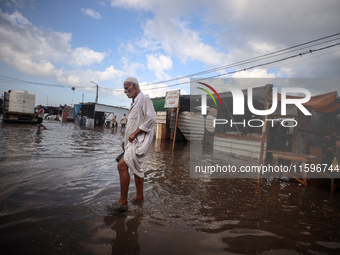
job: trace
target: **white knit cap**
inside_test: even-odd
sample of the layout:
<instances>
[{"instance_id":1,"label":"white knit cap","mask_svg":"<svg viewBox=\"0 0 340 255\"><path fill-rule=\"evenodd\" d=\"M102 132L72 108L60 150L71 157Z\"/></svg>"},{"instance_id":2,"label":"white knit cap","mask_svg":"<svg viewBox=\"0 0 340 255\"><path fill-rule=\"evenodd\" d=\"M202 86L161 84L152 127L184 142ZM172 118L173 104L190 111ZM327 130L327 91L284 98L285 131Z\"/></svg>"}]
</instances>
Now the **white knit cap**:
<instances>
[{"instance_id":1,"label":"white knit cap","mask_svg":"<svg viewBox=\"0 0 340 255\"><path fill-rule=\"evenodd\" d=\"M123 83L128 82L134 83L138 85L139 84L137 79L133 77L129 77L125 79L127 80L123 81L125 82Z\"/></svg>"}]
</instances>

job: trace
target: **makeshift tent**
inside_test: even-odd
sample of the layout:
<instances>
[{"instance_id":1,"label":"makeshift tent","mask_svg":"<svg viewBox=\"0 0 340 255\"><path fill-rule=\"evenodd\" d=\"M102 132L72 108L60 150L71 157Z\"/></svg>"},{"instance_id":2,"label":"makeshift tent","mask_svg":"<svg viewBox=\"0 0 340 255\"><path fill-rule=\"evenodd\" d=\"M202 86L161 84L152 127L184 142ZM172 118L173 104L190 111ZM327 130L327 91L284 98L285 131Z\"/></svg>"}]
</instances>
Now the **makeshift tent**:
<instances>
[{"instance_id":1,"label":"makeshift tent","mask_svg":"<svg viewBox=\"0 0 340 255\"><path fill-rule=\"evenodd\" d=\"M278 101L278 105L276 111L267 118L273 119L294 118L299 124L293 129L282 128L278 122L274 128L270 127L269 132L262 133L262 128L251 128L240 125L235 125L231 128L230 125L217 125L215 130L216 134L216 138L226 137L227 140L233 137L237 138L236 143L241 139L261 140L264 134L268 139L265 143L269 140L269 149L274 149L294 152L297 153L307 153L307 144L319 144L323 136L327 134L329 123L335 121L338 114L340 114L340 100L337 92L330 92L321 95L313 96L308 102L303 104L312 114L312 116L305 116L294 104L287 104L287 115L281 116L281 94L277 93ZM242 90L244 96L245 110L245 114L241 116L237 116L233 115L233 96L231 92L219 93L222 100L223 105L218 107L217 119L233 119L234 122L242 123L243 119L262 119L264 116L254 116L248 109L247 104L248 90ZM252 89L252 100L255 109L262 110L266 109L265 103L267 98L270 109L273 96L272 91L273 85L268 85L260 87L256 87ZM291 96L287 95L288 99L301 98L302 97ZM270 92L266 99L266 87ZM246 155L243 147L239 152ZM208 104L212 105L211 99L208 97ZM246 147L248 150L259 145ZM284 133L278 133L280 128ZM236 148L233 148L231 153L235 152ZM270 147L274 145L279 146L275 148ZM224 151L226 148L218 148Z\"/></svg>"},{"instance_id":2,"label":"makeshift tent","mask_svg":"<svg viewBox=\"0 0 340 255\"><path fill-rule=\"evenodd\" d=\"M303 104L305 106L322 113L334 115L340 114L340 99L338 93L335 91L323 94L311 97L311 98L308 102ZM287 96L287 98L292 99L296 98L297 99L302 97ZM279 94L277 99L281 100L281 94Z\"/></svg>"}]
</instances>

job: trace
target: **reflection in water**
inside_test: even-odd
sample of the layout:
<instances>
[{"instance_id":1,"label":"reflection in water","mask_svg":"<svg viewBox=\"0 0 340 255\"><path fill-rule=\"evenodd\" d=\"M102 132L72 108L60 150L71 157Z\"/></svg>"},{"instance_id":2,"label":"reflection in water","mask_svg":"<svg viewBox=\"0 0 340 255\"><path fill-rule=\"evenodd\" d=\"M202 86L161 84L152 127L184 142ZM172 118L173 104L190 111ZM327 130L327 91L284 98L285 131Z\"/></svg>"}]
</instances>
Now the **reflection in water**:
<instances>
[{"instance_id":1,"label":"reflection in water","mask_svg":"<svg viewBox=\"0 0 340 255\"><path fill-rule=\"evenodd\" d=\"M112 215L104 217L104 221L106 225L110 226L113 231L114 229L116 236L112 241L112 254L139 254L140 250L140 247L138 243L138 226L141 225L142 215L138 213L133 216L128 216L124 213L125 214L120 214L112 216Z\"/></svg>"},{"instance_id":2,"label":"reflection in water","mask_svg":"<svg viewBox=\"0 0 340 255\"><path fill-rule=\"evenodd\" d=\"M23 254L28 252L34 254L253 254L340 254L340 213L339 192L329 193L329 181L311 180L308 187L299 187L297 181L281 179L262 179L260 185L256 179L190 179L189 165L190 159L190 145L178 143L172 153L172 142L155 141L146 162L145 185L145 201L142 207L129 204L128 212L111 216L105 208L119 198L119 177L115 158L120 153L123 136L120 130L103 128L87 129L73 124L48 121L49 129L37 131L36 126L0 123L0 254ZM194 156L203 161L211 160L199 149ZM135 196L134 186L130 184L129 201ZM227 158L236 161L240 159Z\"/></svg>"}]
</instances>

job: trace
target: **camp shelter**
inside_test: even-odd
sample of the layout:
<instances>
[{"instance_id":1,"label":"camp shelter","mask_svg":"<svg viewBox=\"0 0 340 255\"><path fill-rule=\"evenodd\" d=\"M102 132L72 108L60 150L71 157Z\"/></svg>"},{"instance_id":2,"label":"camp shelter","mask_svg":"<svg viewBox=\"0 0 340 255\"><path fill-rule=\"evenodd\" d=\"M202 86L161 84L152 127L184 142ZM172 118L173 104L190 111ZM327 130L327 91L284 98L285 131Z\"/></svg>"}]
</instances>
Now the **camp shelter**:
<instances>
[{"instance_id":1,"label":"camp shelter","mask_svg":"<svg viewBox=\"0 0 340 255\"><path fill-rule=\"evenodd\" d=\"M65 105L65 106L62 107L62 112L61 121L64 122L68 122L66 121L73 122L74 122L75 118L74 117L74 107Z\"/></svg>"},{"instance_id":2,"label":"camp shelter","mask_svg":"<svg viewBox=\"0 0 340 255\"><path fill-rule=\"evenodd\" d=\"M303 104L311 113L311 116L306 116L294 105L287 105L287 115L281 116L281 95L277 93L278 99L278 105L276 111L269 116L256 116L249 110L247 104L248 94L248 90L243 90L244 98L244 107L245 111L244 115L233 115L233 98L231 92L220 93L223 105L217 105L217 115L216 119L221 119L229 122L222 125L216 125L214 140L214 150L222 151L230 154L234 154L240 157L252 158L260 164L265 161L268 151L274 150L293 153L310 154L318 156L312 160L320 160L320 154L323 137L327 135L332 130L337 130L339 136L339 123L336 121L340 112L340 102L338 92L332 92L312 97L307 103ZM253 96L252 101L255 109L262 110L271 108L273 85L268 84L262 87L257 87L252 89ZM287 98L298 98L300 97L287 96ZM236 123L236 125L230 125L230 123ZM261 126L261 121L265 124ZM298 123L294 128L294 123ZM247 124L252 123L251 127Z\"/></svg>"},{"instance_id":3,"label":"camp shelter","mask_svg":"<svg viewBox=\"0 0 340 255\"><path fill-rule=\"evenodd\" d=\"M199 100L199 96L185 95L180 95L180 108L179 113L178 126L176 134L176 141L183 141L187 142L193 140L202 140L204 132L205 122L209 130L212 130L213 120L214 118L211 116L202 116L198 111L192 112L190 108L192 104L196 102L198 107ZM164 108L165 97L152 98L152 99L156 113L156 124L155 135L156 139L160 139L164 140L173 139L175 127L176 115L176 108ZM205 117L208 117L206 122Z\"/></svg>"},{"instance_id":4,"label":"camp shelter","mask_svg":"<svg viewBox=\"0 0 340 255\"><path fill-rule=\"evenodd\" d=\"M170 139L170 113L169 108L164 108L165 98L166 97L159 97L157 98L153 98L152 100L156 114L155 134L155 138L157 139L166 140Z\"/></svg>"},{"instance_id":5,"label":"camp shelter","mask_svg":"<svg viewBox=\"0 0 340 255\"><path fill-rule=\"evenodd\" d=\"M60 105L59 107L55 106L44 106L46 107L45 109L45 113L49 114L45 117L48 119L54 120L58 120L62 119L60 118L62 114L63 108L64 107Z\"/></svg>"},{"instance_id":6,"label":"camp shelter","mask_svg":"<svg viewBox=\"0 0 340 255\"><path fill-rule=\"evenodd\" d=\"M113 106L103 104L93 103L82 103L75 106L75 113L76 123L88 127L103 126L105 121L112 121L113 116L117 115L116 120L118 123L124 114L128 115L129 109L123 107Z\"/></svg>"},{"instance_id":7,"label":"camp shelter","mask_svg":"<svg viewBox=\"0 0 340 255\"><path fill-rule=\"evenodd\" d=\"M262 120L264 116L256 116L248 109L247 104L248 90L242 90L245 99L244 102L244 115L233 115L234 110L233 107L233 96L231 92L219 93L223 105L217 105L217 114L216 119L225 121L216 122L214 140L213 149L242 157L252 158L258 160L261 152L262 132L263 128L258 125L262 123L254 121L251 128L248 125L248 121L252 119L257 119ZM272 88L272 84L267 86L257 87L252 89L253 99L253 104L255 109L262 110L265 108L266 96L266 87L268 91ZM208 99L208 105L212 105L211 101L211 99ZM267 97L269 100L269 95L267 92Z\"/></svg>"},{"instance_id":8,"label":"camp shelter","mask_svg":"<svg viewBox=\"0 0 340 255\"><path fill-rule=\"evenodd\" d=\"M285 116L281 116L281 95L277 93L278 101L277 109L270 116L254 115L248 108L248 90L242 90L244 97L244 115L233 115L233 97L231 92L219 93L223 104L215 106L211 98L207 98L209 107L207 116L203 116L200 109L201 103L201 96L193 95L182 95L180 102L180 110L178 128L180 132L187 140L210 141L213 145L213 150L219 151L229 154L233 154L239 157L253 158L254 164L265 162L267 154L266 151L273 150L296 153L311 154L317 156L313 161L319 160L323 137L328 134L330 130L337 129L339 134L339 122L340 104L339 97L337 92L332 92L320 95L314 96L304 105L312 114L311 116L305 116L294 104L287 104L287 112ZM175 110L164 109L164 97L152 99L157 115L157 119L156 138L158 133L165 134L157 131L170 127L167 136L158 135L159 140L165 137L172 139L173 137L175 122ZM262 110L271 108L273 85L268 84L264 86L252 88L252 102L255 109ZM215 129L212 122L216 119L228 120L228 124L216 124ZM268 124L262 126L260 120ZM236 123L236 125L230 125L231 122ZM247 125L250 120L252 125ZM291 95L286 98L294 98ZM266 122L264 119L272 120ZM298 123L294 128L294 123Z\"/></svg>"},{"instance_id":9,"label":"camp shelter","mask_svg":"<svg viewBox=\"0 0 340 255\"><path fill-rule=\"evenodd\" d=\"M297 116L298 124L294 129L292 145L292 152L311 154L317 156L317 158L313 159L311 163L317 164L321 163L322 153L322 147L326 136L330 137L330 139L336 139L336 134L340 136L340 128L338 118L340 115L340 101L338 93L335 91L319 95L313 96L308 102L303 104L312 114L311 116L306 116L299 112ZM290 98L295 98L291 96Z\"/></svg>"}]
</instances>

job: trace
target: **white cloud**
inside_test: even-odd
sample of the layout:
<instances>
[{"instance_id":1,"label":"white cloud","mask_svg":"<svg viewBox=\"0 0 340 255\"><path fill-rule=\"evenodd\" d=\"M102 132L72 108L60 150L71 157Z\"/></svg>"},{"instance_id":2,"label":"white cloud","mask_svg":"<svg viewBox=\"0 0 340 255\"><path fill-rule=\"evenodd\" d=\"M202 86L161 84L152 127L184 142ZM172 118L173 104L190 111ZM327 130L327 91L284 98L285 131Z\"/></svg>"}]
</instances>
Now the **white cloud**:
<instances>
[{"instance_id":1,"label":"white cloud","mask_svg":"<svg viewBox=\"0 0 340 255\"><path fill-rule=\"evenodd\" d=\"M186 1L176 0L170 1L144 0L146 1L132 0L125 1L121 0L111 0L111 5L115 7L141 9L154 13L154 17L144 23L142 27L144 31L144 37L138 40L137 45L149 51L163 50L169 55L178 57L183 62L199 60L209 66L217 66L225 63L226 55L205 42L197 31L189 28L190 23L181 20L180 16L191 12L200 8L205 1L200 0L196 1L192 0Z\"/></svg>"},{"instance_id":2,"label":"white cloud","mask_svg":"<svg viewBox=\"0 0 340 255\"><path fill-rule=\"evenodd\" d=\"M67 78L67 83L71 85L78 85L79 83L79 77L75 75L69 75Z\"/></svg>"},{"instance_id":3,"label":"white cloud","mask_svg":"<svg viewBox=\"0 0 340 255\"><path fill-rule=\"evenodd\" d=\"M157 87L147 86L143 86L147 83L144 82L142 83L140 83L141 91L145 94L149 96L150 98L163 97L164 97L167 91L175 90L171 87L169 87L165 84L158 84ZM181 95L184 95L188 93L185 90L181 89Z\"/></svg>"},{"instance_id":4,"label":"white cloud","mask_svg":"<svg viewBox=\"0 0 340 255\"><path fill-rule=\"evenodd\" d=\"M78 68L84 66L89 66L97 63L101 63L108 53L96 52L86 47L80 47L72 49L70 42L73 36L69 33L64 33L47 30L33 26L22 14L16 11L11 14L3 13L0 8L0 60L22 72L40 77L55 79L60 82L75 85L83 86L88 83L90 76L87 74L91 74L99 80L120 78L124 72L113 68L113 66L108 67L104 72L97 72L90 70L83 71L81 70L64 70L67 65L72 65ZM63 66L61 69L56 66Z\"/></svg>"},{"instance_id":5,"label":"white cloud","mask_svg":"<svg viewBox=\"0 0 340 255\"><path fill-rule=\"evenodd\" d=\"M133 9L149 11L161 15L166 19L170 17L186 15L189 12L193 12L200 9L203 3L207 2L204 0L185 0L187 1L179 0L166 1L152 0L111 0L111 6L116 7L118 6L124 8L133 8ZM210 4L212 3L207 3Z\"/></svg>"},{"instance_id":6,"label":"white cloud","mask_svg":"<svg viewBox=\"0 0 340 255\"><path fill-rule=\"evenodd\" d=\"M146 39L152 42L155 41L162 46L166 53L176 56L184 62L191 60L197 60L211 66L217 66L223 63L226 55L217 51L210 45L203 43L198 33L188 28L186 23L176 20L164 19L161 17L155 17L154 19L146 22L143 27Z\"/></svg>"},{"instance_id":7,"label":"white cloud","mask_svg":"<svg viewBox=\"0 0 340 255\"><path fill-rule=\"evenodd\" d=\"M338 32L340 2L336 0L319 1L315 0L302 0L297 3L289 1L266 0L250 1L218 1L210 2L202 0L174 0L170 1L148 0L108 0L112 6L137 10L137 15L131 17L141 23L142 33L136 28L132 28L135 33L118 34L118 40L124 40L120 47L123 52L119 69L110 64L102 69L104 71L82 70L80 69L101 63L108 57L109 53L96 51L83 45L72 46L72 34L50 30L35 26L19 12L5 13L0 9L0 60L20 71L42 77L52 77L64 82L87 84L92 79L98 82L106 80L121 80L125 74L145 78L138 72L148 67L160 80L169 78L173 71L181 65L175 66L175 58L179 59L185 64L193 68L203 63L207 68L216 67L245 60L317 38ZM299 59L300 63L294 64L298 59L259 68L236 74L232 77L315 77L322 75L331 77L337 76L340 63L339 52L321 57L325 52L314 52L311 56L321 56L314 59L307 56ZM101 18L100 14L92 10L83 8L81 12L94 18ZM140 59L147 55L147 63L143 64ZM234 70L245 68L245 66L237 66ZM274 72L269 72L267 68L273 68ZM187 70L181 75L188 75ZM145 11L138 16L140 10ZM125 38L126 34L132 35Z\"/></svg>"},{"instance_id":8,"label":"white cloud","mask_svg":"<svg viewBox=\"0 0 340 255\"><path fill-rule=\"evenodd\" d=\"M25 73L42 77L47 78L56 75L57 71L51 62L44 60L38 61L40 62L35 62L25 56L21 54L16 54L15 58L17 60L13 65L15 68Z\"/></svg>"},{"instance_id":9,"label":"white cloud","mask_svg":"<svg viewBox=\"0 0 340 255\"><path fill-rule=\"evenodd\" d=\"M222 49L229 51L229 59L231 63L279 50L338 32L338 25L340 22L340 16L337 14L340 7L340 2L335 0L329 0L321 2L316 0L302 0L294 4L290 1L269 1L264 0L254 1L220 1L213 5L206 5L205 19L208 24L213 24L218 27L223 28L219 31L217 40ZM294 72L289 72L288 75L293 75L296 77L315 77L327 75L337 75L334 67L334 61L338 66L340 61L335 61L334 57L331 56L323 63L330 67L322 70L320 61L303 61L300 64L293 67ZM279 67L286 64L286 61L276 64Z\"/></svg>"},{"instance_id":10,"label":"white cloud","mask_svg":"<svg viewBox=\"0 0 340 255\"><path fill-rule=\"evenodd\" d=\"M145 68L144 65L136 62L130 62L128 58L124 57L122 59L123 64L123 68L122 68L127 75L128 76L133 76L133 77L137 76L137 70L141 69L141 70Z\"/></svg>"},{"instance_id":11,"label":"white cloud","mask_svg":"<svg viewBox=\"0 0 340 255\"><path fill-rule=\"evenodd\" d=\"M123 42L120 46L120 49L124 49L126 52L133 53L138 53L138 51L135 46L130 40L129 42L125 44L125 42L123 45Z\"/></svg>"},{"instance_id":12,"label":"white cloud","mask_svg":"<svg viewBox=\"0 0 340 255\"><path fill-rule=\"evenodd\" d=\"M172 68L172 64L173 64L171 59L169 56L159 55L147 55L147 63L149 70L153 71L158 79L160 80L165 79L169 79L169 75L165 74L164 70L171 70Z\"/></svg>"},{"instance_id":13,"label":"white cloud","mask_svg":"<svg viewBox=\"0 0 340 255\"><path fill-rule=\"evenodd\" d=\"M204 63L208 66L217 66L236 62L265 54L338 32L340 2L336 0L319 1L315 0L302 0L296 3L289 1L269 0L248 1L244 0L234 1L214 1L213 3L202 0L189 0L185 1L179 0L168 1L148 0L111 0L111 5L116 7L129 8L151 12L154 16L143 24L144 36L139 42L139 46L151 50L164 51L173 58L175 56L179 58L184 62L193 60L197 60ZM296 77L311 75L315 76L326 75L336 76L338 72L335 66L339 66L340 62L335 56L330 56L323 62L330 68L320 68L320 63L305 61L302 66L296 67L292 74ZM157 49L147 48L151 45ZM203 17L197 22L197 17ZM210 36L208 41L206 36Z\"/></svg>"},{"instance_id":14,"label":"white cloud","mask_svg":"<svg viewBox=\"0 0 340 255\"><path fill-rule=\"evenodd\" d=\"M47 31L41 28L34 27L27 19L17 12L11 14L3 13L0 9L0 21L2 25L0 27L0 35L1 39L0 46L0 55L8 64L13 65L17 62L16 56L24 56L34 62L49 60L51 62L70 64L73 64L77 66L88 66L94 63L100 63L106 55L106 53L95 52L92 50L85 47L80 47L73 50L70 44L72 37L71 33L64 33L52 31Z\"/></svg>"},{"instance_id":15,"label":"white cloud","mask_svg":"<svg viewBox=\"0 0 340 255\"><path fill-rule=\"evenodd\" d=\"M147 0L143 1L135 0L129 0L125 1L121 0L112 0L111 5L115 7L130 8L145 10L153 13L154 17L143 23L142 27L144 31L144 36L136 41L135 44L149 52L151 51L164 50L168 55L175 56L185 63L188 61L193 61L197 60L202 62L209 66L217 66L225 63L226 55L205 42L197 31L189 28L190 23L181 20L180 16L200 8L202 4L203 0L195 1L183 1L179 0L167 1Z\"/></svg>"},{"instance_id":16,"label":"white cloud","mask_svg":"<svg viewBox=\"0 0 340 255\"><path fill-rule=\"evenodd\" d=\"M258 68L257 69L253 69L240 72L236 73L233 75L231 76L234 78L274 78L277 76L273 73L268 73L266 69L262 69Z\"/></svg>"},{"instance_id":17,"label":"white cloud","mask_svg":"<svg viewBox=\"0 0 340 255\"><path fill-rule=\"evenodd\" d=\"M52 31L48 31L35 27L24 17L19 13L17 11L11 14L3 13L0 9L0 20L1 24L0 29L0 35L1 39L0 44L1 49L0 54L8 61L15 63L13 57L17 54L24 55L34 61L44 60L48 59L51 61L61 61L68 58L68 54L72 51L69 43L72 37L71 33L61 33Z\"/></svg>"},{"instance_id":18,"label":"white cloud","mask_svg":"<svg viewBox=\"0 0 340 255\"><path fill-rule=\"evenodd\" d=\"M153 39L147 37L143 37L139 39L135 42L136 45L144 50L148 51L149 52L153 52L157 51L162 50L162 45L157 41Z\"/></svg>"},{"instance_id":19,"label":"white cloud","mask_svg":"<svg viewBox=\"0 0 340 255\"><path fill-rule=\"evenodd\" d=\"M126 74L124 72L116 69L112 66L110 66L104 71L97 71L95 72L98 76L100 80L104 81L106 80L119 79L124 78L122 77Z\"/></svg>"},{"instance_id":20,"label":"white cloud","mask_svg":"<svg viewBox=\"0 0 340 255\"><path fill-rule=\"evenodd\" d=\"M91 17L95 19L101 19L101 15L97 12L91 9L86 9L82 8L81 10L83 14Z\"/></svg>"},{"instance_id":21,"label":"white cloud","mask_svg":"<svg viewBox=\"0 0 340 255\"><path fill-rule=\"evenodd\" d=\"M127 7L131 7L137 9L141 9L148 10L153 9L156 3L152 0L146 0L142 1L138 0L111 0L111 6L115 7L118 6Z\"/></svg>"},{"instance_id":22,"label":"white cloud","mask_svg":"<svg viewBox=\"0 0 340 255\"><path fill-rule=\"evenodd\" d=\"M277 74L276 75L278 78L293 77L294 73L294 70L293 72L292 68L281 67L279 71L275 73Z\"/></svg>"},{"instance_id":23,"label":"white cloud","mask_svg":"<svg viewBox=\"0 0 340 255\"><path fill-rule=\"evenodd\" d=\"M71 57L72 63L73 63L77 66L87 66L91 65L95 63L100 63L104 59L106 55L105 53L95 52L92 50L86 47L77 47L72 53L72 59Z\"/></svg>"},{"instance_id":24,"label":"white cloud","mask_svg":"<svg viewBox=\"0 0 340 255\"><path fill-rule=\"evenodd\" d=\"M272 44L271 44L268 42L250 41L248 43L249 49L250 47L251 52L256 52L256 55L262 55L271 52L273 52L278 49Z\"/></svg>"},{"instance_id":25,"label":"white cloud","mask_svg":"<svg viewBox=\"0 0 340 255\"><path fill-rule=\"evenodd\" d=\"M145 94L146 94L151 98L160 97L164 97L167 91L176 90L180 89L181 90L179 94L184 95L188 94L186 90L182 88L177 88L173 86L167 84L161 83L154 85L150 85L144 86L148 83L144 82L142 82L140 83L141 91ZM185 77L179 77L177 78L181 78L180 81L182 83L186 83L189 85L190 83L190 79ZM188 88L190 90L189 86Z\"/></svg>"},{"instance_id":26,"label":"white cloud","mask_svg":"<svg viewBox=\"0 0 340 255\"><path fill-rule=\"evenodd\" d=\"M96 71L88 69L89 70L73 70L69 71L59 70L56 73L56 77L57 81L63 84L68 84L74 86L81 87L92 91L95 86L90 82L92 81L96 82L103 88L102 82L107 81L111 81L112 84L117 84L127 75L122 71L114 68L114 66L110 66L103 71Z\"/></svg>"}]
</instances>

